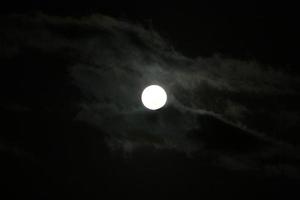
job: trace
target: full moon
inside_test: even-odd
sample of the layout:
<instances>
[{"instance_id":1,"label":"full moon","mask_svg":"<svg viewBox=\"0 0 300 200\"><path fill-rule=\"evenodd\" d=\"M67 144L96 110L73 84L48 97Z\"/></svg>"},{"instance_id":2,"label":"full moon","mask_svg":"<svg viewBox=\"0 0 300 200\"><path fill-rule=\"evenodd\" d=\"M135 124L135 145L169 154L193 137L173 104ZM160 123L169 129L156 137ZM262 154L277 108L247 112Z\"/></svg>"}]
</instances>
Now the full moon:
<instances>
[{"instance_id":1,"label":"full moon","mask_svg":"<svg viewBox=\"0 0 300 200\"><path fill-rule=\"evenodd\" d=\"M150 85L143 90L141 98L143 105L147 108L151 110L156 110L163 107L165 104L167 100L167 95L164 89L161 87L157 85Z\"/></svg>"}]
</instances>

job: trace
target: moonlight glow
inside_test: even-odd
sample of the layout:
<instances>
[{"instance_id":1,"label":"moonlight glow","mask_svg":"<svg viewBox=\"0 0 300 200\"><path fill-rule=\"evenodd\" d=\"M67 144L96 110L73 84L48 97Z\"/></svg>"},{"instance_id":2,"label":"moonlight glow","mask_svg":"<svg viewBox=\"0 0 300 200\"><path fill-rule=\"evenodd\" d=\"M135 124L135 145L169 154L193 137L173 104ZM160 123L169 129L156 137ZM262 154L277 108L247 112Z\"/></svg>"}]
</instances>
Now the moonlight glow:
<instances>
[{"instance_id":1,"label":"moonlight glow","mask_svg":"<svg viewBox=\"0 0 300 200\"><path fill-rule=\"evenodd\" d=\"M167 95L164 89L161 87L157 85L150 85L144 89L141 98L142 102L145 107L151 110L156 110L164 106L167 100Z\"/></svg>"}]
</instances>

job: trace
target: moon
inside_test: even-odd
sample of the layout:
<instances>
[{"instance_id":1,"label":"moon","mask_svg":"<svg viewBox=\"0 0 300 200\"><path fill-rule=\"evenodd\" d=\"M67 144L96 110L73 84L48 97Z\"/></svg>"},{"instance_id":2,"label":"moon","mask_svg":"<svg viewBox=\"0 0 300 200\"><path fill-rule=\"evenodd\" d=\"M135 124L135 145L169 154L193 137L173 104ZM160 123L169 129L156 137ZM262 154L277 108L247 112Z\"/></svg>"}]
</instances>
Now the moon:
<instances>
[{"instance_id":1,"label":"moon","mask_svg":"<svg viewBox=\"0 0 300 200\"><path fill-rule=\"evenodd\" d=\"M145 107L151 110L156 110L161 108L166 104L167 100L167 94L163 88L161 86L157 85L150 85L143 90L141 97L142 102Z\"/></svg>"}]
</instances>

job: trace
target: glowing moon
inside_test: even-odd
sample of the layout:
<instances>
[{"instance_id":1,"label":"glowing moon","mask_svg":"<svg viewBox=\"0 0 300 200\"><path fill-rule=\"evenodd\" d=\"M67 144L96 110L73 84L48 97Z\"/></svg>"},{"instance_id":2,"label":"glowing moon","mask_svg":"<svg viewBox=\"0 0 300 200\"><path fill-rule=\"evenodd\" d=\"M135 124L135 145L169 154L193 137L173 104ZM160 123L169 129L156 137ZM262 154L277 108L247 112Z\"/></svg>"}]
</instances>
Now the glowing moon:
<instances>
[{"instance_id":1,"label":"glowing moon","mask_svg":"<svg viewBox=\"0 0 300 200\"><path fill-rule=\"evenodd\" d=\"M156 110L163 107L165 104L167 100L167 95L164 89L161 87L157 85L150 85L143 90L141 98L143 105L147 108L151 110Z\"/></svg>"}]
</instances>

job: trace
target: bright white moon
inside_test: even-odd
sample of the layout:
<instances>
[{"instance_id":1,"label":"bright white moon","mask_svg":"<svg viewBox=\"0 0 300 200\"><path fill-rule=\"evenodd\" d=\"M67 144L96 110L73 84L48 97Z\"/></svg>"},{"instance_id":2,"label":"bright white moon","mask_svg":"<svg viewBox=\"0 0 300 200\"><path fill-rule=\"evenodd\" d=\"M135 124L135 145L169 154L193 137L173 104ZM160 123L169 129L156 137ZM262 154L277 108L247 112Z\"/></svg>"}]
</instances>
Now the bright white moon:
<instances>
[{"instance_id":1,"label":"bright white moon","mask_svg":"<svg viewBox=\"0 0 300 200\"><path fill-rule=\"evenodd\" d=\"M143 105L147 108L151 110L156 110L164 106L167 100L167 95L164 89L161 87L157 85L150 85L143 90L141 98Z\"/></svg>"}]
</instances>

